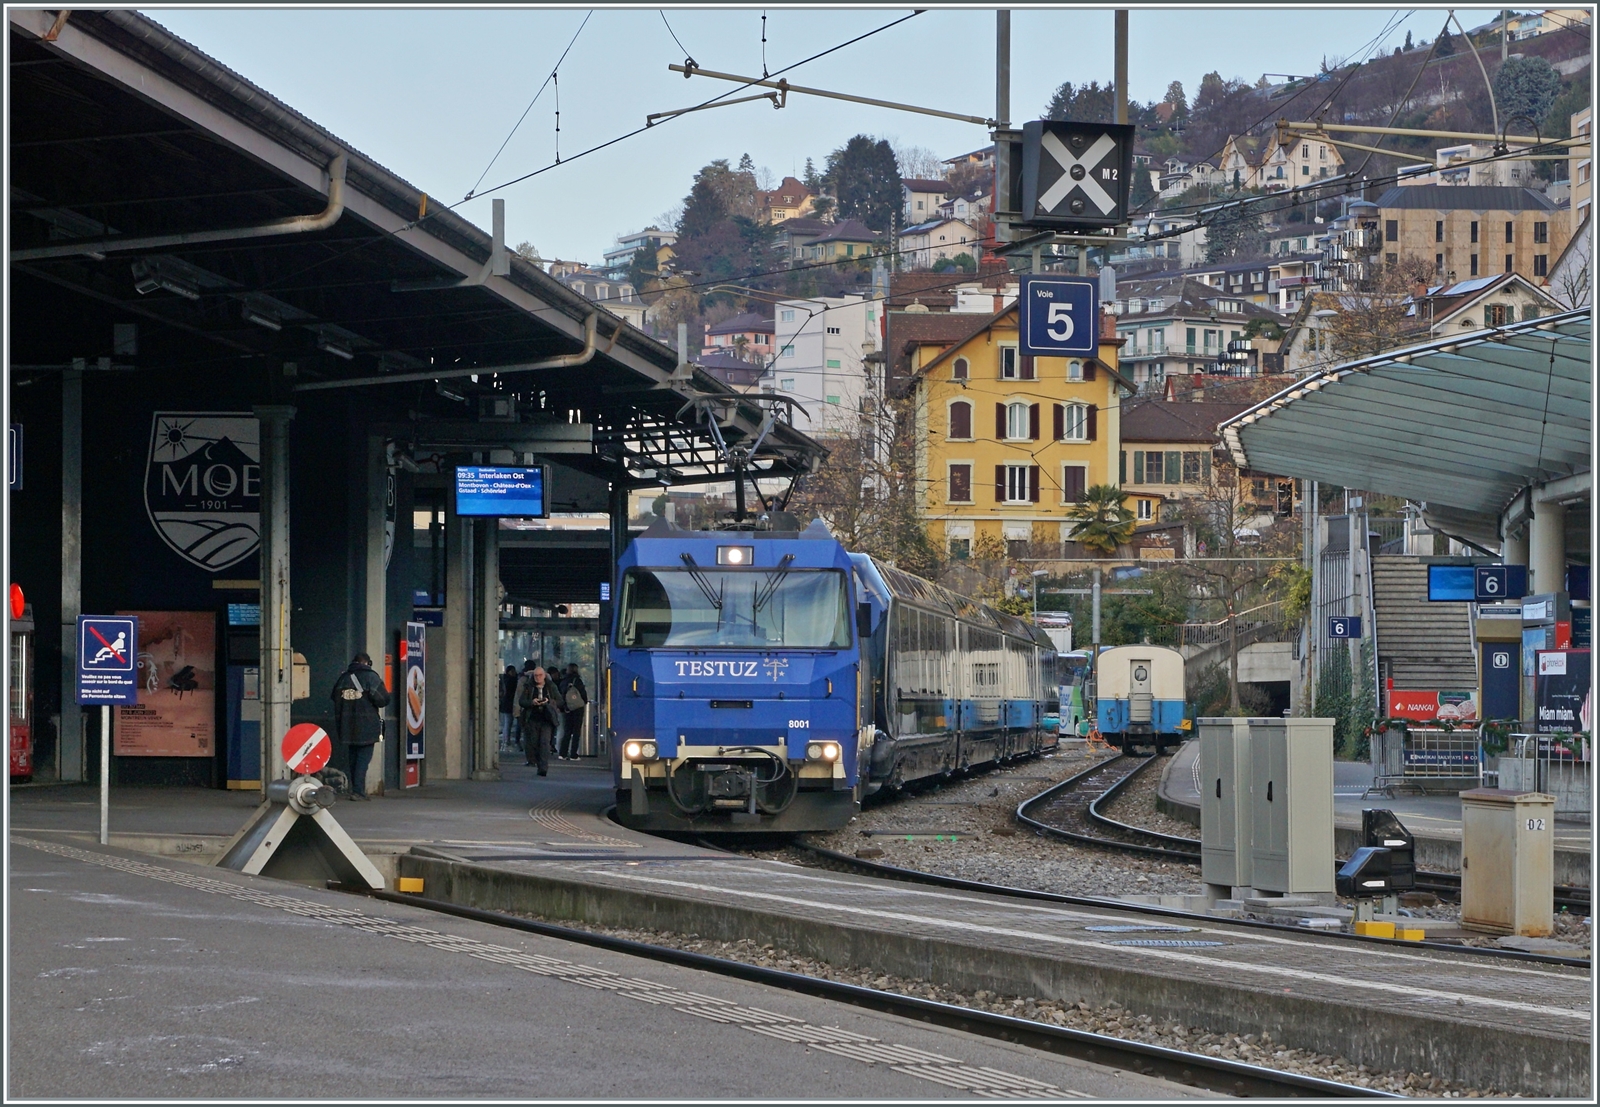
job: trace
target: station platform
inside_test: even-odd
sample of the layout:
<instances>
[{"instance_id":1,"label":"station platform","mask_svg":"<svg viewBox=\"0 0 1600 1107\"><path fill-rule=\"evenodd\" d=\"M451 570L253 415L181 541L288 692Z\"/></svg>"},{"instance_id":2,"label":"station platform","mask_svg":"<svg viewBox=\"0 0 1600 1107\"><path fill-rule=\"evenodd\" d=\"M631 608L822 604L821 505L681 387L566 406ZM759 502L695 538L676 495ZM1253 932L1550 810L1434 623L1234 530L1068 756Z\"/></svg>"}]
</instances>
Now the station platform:
<instances>
[{"instance_id":1,"label":"station platform","mask_svg":"<svg viewBox=\"0 0 1600 1107\"><path fill-rule=\"evenodd\" d=\"M1364 795L1374 779L1369 763L1336 761L1334 765L1334 799L1337 854L1345 858L1359 846L1363 808L1390 809L1416 838L1418 866L1427 870L1451 872L1460 870L1461 802L1456 795L1434 795L1389 797ZM1159 805L1164 812L1198 827L1200 806L1199 743L1192 740L1179 747L1164 770L1158 789ZM1587 824L1557 818L1555 830L1555 884L1579 887L1590 887L1593 828Z\"/></svg>"},{"instance_id":2,"label":"station platform","mask_svg":"<svg viewBox=\"0 0 1600 1107\"><path fill-rule=\"evenodd\" d=\"M636 834L604 818L615 797L604 766L556 761L545 779L516 764L499 783L451 782L334 808L335 815L387 874L422 877L427 896L465 905L610 926L654 929L718 940L752 939L835 964L934 981L961 990L1119 1004L1150 1017L1240 1034L1270 1032L1276 1042L1343 1056L1372 1069L1426 1071L1470 1086L1555 1096L1587 1096L1592 987L1587 969L1254 929L1223 921L1174 923L1117 907L1071 907L945 890L805 868ZM249 816L255 797L211 791L117 789L112 796L113 845L202 862ZM23 839L91 849L99 811L92 787L14 789L10 825L13 851Z\"/></svg>"}]
</instances>

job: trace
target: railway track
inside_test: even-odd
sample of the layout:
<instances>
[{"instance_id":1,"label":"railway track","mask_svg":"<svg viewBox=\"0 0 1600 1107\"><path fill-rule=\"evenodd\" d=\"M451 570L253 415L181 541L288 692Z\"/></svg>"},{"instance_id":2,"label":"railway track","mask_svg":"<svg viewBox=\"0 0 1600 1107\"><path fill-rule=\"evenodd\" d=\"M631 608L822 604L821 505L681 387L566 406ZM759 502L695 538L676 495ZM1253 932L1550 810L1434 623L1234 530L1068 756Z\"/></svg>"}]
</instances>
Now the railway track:
<instances>
[{"instance_id":1,"label":"railway track","mask_svg":"<svg viewBox=\"0 0 1600 1107\"><path fill-rule=\"evenodd\" d=\"M1099 809L1157 761L1153 758L1141 759L1124 756L1101 763L1076 775L1024 802L1017 809L1018 822L1045 835L1099 847L1137 853L1192 864L1201 863L1200 839L1157 833L1109 818ZM1414 888L1453 900L1460 900L1460 874L1417 871ZM1554 907L1578 914L1589 914L1589 889L1567 886L1556 886Z\"/></svg>"},{"instance_id":2,"label":"railway track","mask_svg":"<svg viewBox=\"0 0 1600 1107\"><path fill-rule=\"evenodd\" d=\"M1043 835L1080 844L1195 865L1201 863L1199 839L1157 833L1110 818L1099 809L1159 759L1123 756L1096 763L1023 802L1017 809L1017 821ZM1132 912L1217 923L1217 916L1177 908L1127 902L1109 897L1080 896L999 885L908 869L854 857L808 843L801 835L790 844L826 867L878 877L993 895L1083 906L1112 907ZM1591 964L1587 959L1425 941L1404 943L1411 948L1424 948L1483 958L1526 961L1586 968ZM1459 878L1456 874L1418 873L1417 889L1459 899ZM1588 889L1557 887L1555 905L1582 914L1588 914ZM1227 919L1228 926L1285 931L1309 939L1307 929L1294 925L1251 919ZM1317 938L1335 941L1393 944L1395 940L1351 934L1319 932Z\"/></svg>"},{"instance_id":3,"label":"railway track","mask_svg":"<svg viewBox=\"0 0 1600 1107\"><path fill-rule=\"evenodd\" d=\"M1134 1072L1237 1097L1286 1098L1405 1098L1397 1094L1049 1024L750 964L666 946L660 946L413 895L345 886L329 881L331 888L527 933L531 933L752 982Z\"/></svg>"}]
</instances>

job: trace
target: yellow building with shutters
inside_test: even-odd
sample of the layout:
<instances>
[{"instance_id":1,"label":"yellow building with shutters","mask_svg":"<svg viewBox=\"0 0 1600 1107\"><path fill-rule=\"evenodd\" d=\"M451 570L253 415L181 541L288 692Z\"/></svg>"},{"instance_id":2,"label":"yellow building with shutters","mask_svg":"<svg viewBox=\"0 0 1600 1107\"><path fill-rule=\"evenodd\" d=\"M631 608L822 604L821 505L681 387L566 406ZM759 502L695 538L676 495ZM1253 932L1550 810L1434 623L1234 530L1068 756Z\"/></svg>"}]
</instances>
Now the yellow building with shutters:
<instances>
[{"instance_id":1,"label":"yellow building with shutters","mask_svg":"<svg viewBox=\"0 0 1600 1107\"><path fill-rule=\"evenodd\" d=\"M967 556L981 534L1004 540L1012 557L1062 557L1074 525L1066 519L1066 511L1093 484L1118 484L1121 394L1137 391L1117 370L1120 341L1111 326L1102 325L1098 358L1028 357L1019 351L1017 308L1013 305L992 316L975 316L971 332L952 341L946 335L921 339L909 351L909 388L914 401L918 447L917 470L930 540L956 558Z\"/></svg>"}]
</instances>

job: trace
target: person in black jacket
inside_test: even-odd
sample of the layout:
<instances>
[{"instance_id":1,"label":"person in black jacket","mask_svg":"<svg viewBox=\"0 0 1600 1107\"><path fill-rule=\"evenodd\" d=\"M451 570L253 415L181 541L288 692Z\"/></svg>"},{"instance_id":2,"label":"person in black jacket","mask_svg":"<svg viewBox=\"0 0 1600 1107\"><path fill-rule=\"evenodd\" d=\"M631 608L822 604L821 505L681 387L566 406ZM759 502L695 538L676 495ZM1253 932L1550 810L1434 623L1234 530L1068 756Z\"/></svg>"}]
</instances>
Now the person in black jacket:
<instances>
[{"instance_id":1,"label":"person in black jacket","mask_svg":"<svg viewBox=\"0 0 1600 1107\"><path fill-rule=\"evenodd\" d=\"M519 685L518 698L527 765L536 766L540 776L547 775L547 759L550 741L561 718L556 685L542 667L536 667Z\"/></svg>"},{"instance_id":2,"label":"person in black jacket","mask_svg":"<svg viewBox=\"0 0 1600 1107\"><path fill-rule=\"evenodd\" d=\"M518 742L518 724L515 698L518 685L518 674L514 665L508 665L499 680L500 744L502 748L513 748Z\"/></svg>"},{"instance_id":3,"label":"person in black jacket","mask_svg":"<svg viewBox=\"0 0 1600 1107\"><path fill-rule=\"evenodd\" d=\"M390 697L381 679L373 670L370 655L359 651L335 682L329 696L333 703L336 733L342 738L349 750L351 799L367 800L366 777L376 744L382 737L381 709L390 703Z\"/></svg>"}]
</instances>

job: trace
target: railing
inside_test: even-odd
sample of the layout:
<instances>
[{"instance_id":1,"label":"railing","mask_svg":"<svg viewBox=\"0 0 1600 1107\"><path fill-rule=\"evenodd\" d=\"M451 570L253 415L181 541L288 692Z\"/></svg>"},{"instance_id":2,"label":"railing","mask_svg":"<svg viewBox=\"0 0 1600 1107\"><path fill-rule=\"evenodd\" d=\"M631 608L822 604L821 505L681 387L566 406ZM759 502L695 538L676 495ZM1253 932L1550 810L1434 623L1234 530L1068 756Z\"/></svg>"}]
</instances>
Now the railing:
<instances>
[{"instance_id":1,"label":"railing","mask_svg":"<svg viewBox=\"0 0 1600 1107\"><path fill-rule=\"evenodd\" d=\"M1592 817L1593 746L1585 735L1513 734L1507 752L1498 759L1498 787L1523 792L1536 791L1553 795L1556 800L1554 813L1585 821Z\"/></svg>"},{"instance_id":2,"label":"railing","mask_svg":"<svg viewBox=\"0 0 1600 1107\"><path fill-rule=\"evenodd\" d=\"M1283 614L1283 601L1277 600L1240 612L1232 620L1241 639L1247 632L1259 635L1263 628L1281 628L1289 625ZM1230 634L1230 620L1225 619L1214 622L1182 624L1178 628L1180 632L1180 646L1206 647L1226 641Z\"/></svg>"}]
</instances>

